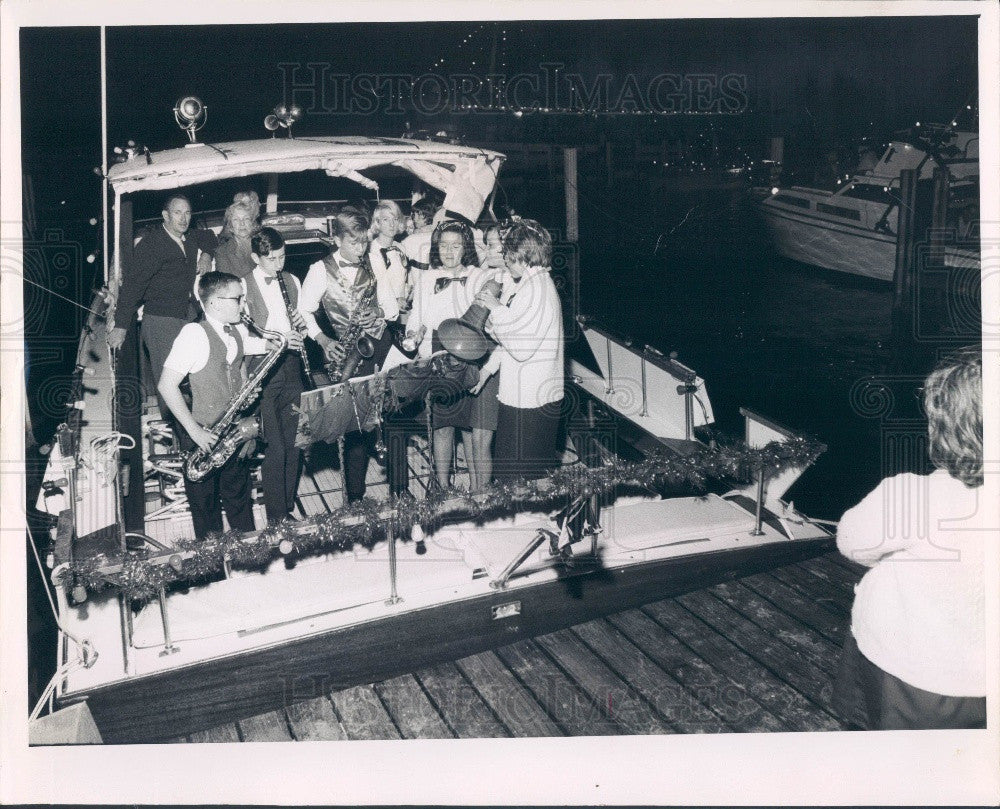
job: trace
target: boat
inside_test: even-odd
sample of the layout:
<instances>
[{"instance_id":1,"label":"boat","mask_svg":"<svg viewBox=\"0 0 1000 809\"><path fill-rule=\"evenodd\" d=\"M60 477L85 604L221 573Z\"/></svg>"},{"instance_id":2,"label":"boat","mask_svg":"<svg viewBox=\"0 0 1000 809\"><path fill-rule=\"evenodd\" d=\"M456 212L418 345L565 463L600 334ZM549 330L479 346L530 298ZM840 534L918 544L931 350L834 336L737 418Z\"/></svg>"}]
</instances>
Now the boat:
<instances>
[{"instance_id":1,"label":"boat","mask_svg":"<svg viewBox=\"0 0 1000 809\"><path fill-rule=\"evenodd\" d=\"M944 266L963 269L978 275L980 265L978 223L979 199L979 134L942 125L926 124L891 141L873 167L851 175L834 191L796 185L788 187L774 186L763 193L759 208L779 254L802 263L890 282L894 275L898 227L900 172L905 169L917 170L918 187L932 182L935 168L944 168L948 176L947 236L942 248Z\"/></svg>"},{"instance_id":2,"label":"boat","mask_svg":"<svg viewBox=\"0 0 1000 809\"><path fill-rule=\"evenodd\" d=\"M546 479L467 490L434 491L427 443L419 433L409 437L410 497L389 498L383 472L373 463L369 475L371 498L351 507L341 502L340 473L313 454L298 493L302 520L266 528L261 505L255 505L258 531L193 542L176 457L152 397L130 381L141 375L136 337L131 332L115 360L106 343L106 329L134 238L134 214L157 193L181 188L200 204L251 187L266 188L264 220L282 231L289 245L289 270L300 271L329 247L331 215L353 194L424 183L490 217L496 174L505 157L498 152L427 140L353 137L290 137L207 144L133 155L106 173L113 200L114 255L80 340L74 391L50 454L37 508L52 515L50 571L58 612L57 672L50 691L54 712L86 710L94 736L106 743L155 743L342 687L381 679L578 623L584 620L823 553L834 547L831 531L781 498L824 447L748 409L744 440L717 444L705 381L675 356L633 344L591 318L574 318L575 347L568 365L563 464ZM305 181L329 185L325 200L284 200L278 186ZM32 743L81 741L55 732L43 716L33 722ZM336 385L316 374L320 392L378 381L379 375Z\"/></svg>"}]
</instances>

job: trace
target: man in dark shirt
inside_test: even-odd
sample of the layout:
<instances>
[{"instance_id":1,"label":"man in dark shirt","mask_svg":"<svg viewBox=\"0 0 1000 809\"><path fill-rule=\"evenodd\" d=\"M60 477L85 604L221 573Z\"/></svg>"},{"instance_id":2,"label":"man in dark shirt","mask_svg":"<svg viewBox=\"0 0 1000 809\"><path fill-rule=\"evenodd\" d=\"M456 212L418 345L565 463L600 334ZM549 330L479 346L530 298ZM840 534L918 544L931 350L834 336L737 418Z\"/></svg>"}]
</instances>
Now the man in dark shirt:
<instances>
[{"instance_id":1,"label":"man in dark shirt","mask_svg":"<svg viewBox=\"0 0 1000 809\"><path fill-rule=\"evenodd\" d=\"M120 347L140 305L144 306L141 336L149 356L155 384L159 382L164 363L173 343L183 326L192 319L189 308L196 276L210 269L217 241L211 230L189 230L192 206L184 195L174 194L166 199L162 213L163 225L152 229L135 247L131 266L126 267L114 316L114 326L108 334L108 343L114 350Z\"/></svg>"}]
</instances>

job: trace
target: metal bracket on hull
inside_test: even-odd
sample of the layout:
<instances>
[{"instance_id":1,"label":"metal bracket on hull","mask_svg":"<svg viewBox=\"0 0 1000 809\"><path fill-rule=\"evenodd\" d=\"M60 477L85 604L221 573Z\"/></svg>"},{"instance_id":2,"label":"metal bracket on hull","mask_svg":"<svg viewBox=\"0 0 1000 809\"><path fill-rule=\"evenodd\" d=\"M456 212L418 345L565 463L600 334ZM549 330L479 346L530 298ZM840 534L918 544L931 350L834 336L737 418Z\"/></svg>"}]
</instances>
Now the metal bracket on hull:
<instances>
[{"instance_id":1,"label":"metal bracket on hull","mask_svg":"<svg viewBox=\"0 0 1000 809\"><path fill-rule=\"evenodd\" d=\"M507 588L509 578L518 567L522 564L545 542L555 543L558 539L558 535L551 531L543 528L538 528L536 533L529 542L500 573L498 577L490 582L490 588L501 590Z\"/></svg>"}]
</instances>

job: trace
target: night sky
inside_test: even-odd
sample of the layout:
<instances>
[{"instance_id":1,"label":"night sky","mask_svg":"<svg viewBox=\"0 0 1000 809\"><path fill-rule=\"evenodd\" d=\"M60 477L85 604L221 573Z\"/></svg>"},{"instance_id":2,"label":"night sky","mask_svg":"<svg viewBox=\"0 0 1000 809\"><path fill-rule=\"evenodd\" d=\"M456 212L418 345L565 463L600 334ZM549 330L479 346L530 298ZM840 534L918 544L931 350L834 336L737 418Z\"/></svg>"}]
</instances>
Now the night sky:
<instances>
[{"instance_id":1,"label":"night sky","mask_svg":"<svg viewBox=\"0 0 1000 809\"><path fill-rule=\"evenodd\" d=\"M413 129L448 127L472 140L587 142L598 137L662 136L711 124L727 130L750 150L759 149L770 134L837 145L864 135L883 135L920 119L945 121L976 92L976 19L971 17L806 19L364 24L322 24L108 28L108 95L109 145L132 138L154 150L184 143L170 110L181 95L196 94L209 106L209 121L200 138L210 142L264 136L263 116L281 99L290 64L301 64L297 77L308 79L309 62L332 74L487 75L491 63L495 73L541 75L544 64L560 64L591 87L599 74L611 74L610 96L620 92L629 74L642 89L657 75L746 76L746 104L734 115L601 116L528 114L517 120L508 113L424 114L415 111L361 115L342 110L329 92L296 127L299 135L346 133L398 136L408 121ZM100 186L91 169L100 163L99 33L97 28L22 29L23 166L35 184L39 217L90 217L99 204ZM442 106L431 103L425 109L438 113Z\"/></svg>"}]
</instances>

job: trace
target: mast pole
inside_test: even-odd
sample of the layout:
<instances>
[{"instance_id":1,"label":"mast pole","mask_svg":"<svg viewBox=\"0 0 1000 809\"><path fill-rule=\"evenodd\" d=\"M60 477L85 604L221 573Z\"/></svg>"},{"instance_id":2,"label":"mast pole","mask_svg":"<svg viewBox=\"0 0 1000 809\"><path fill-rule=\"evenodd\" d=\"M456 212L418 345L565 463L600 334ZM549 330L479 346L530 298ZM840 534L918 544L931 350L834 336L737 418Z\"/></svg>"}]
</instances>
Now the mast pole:
<instances>
[{"instance_id":1,"label":"mast pole","mask_svg":"<svg viewBox=\"0 0 1000 809\"><path fill-rule=\"evenodd\" d=\"M108 167L107 100L106 47L106 27L102 25L100 31L101 61L101 107L102 129L102 156L101 160L102 178L102 217L101 222L103 239L102 262L103 275L102 284L107 286L109 279L109 244L108 221L108 198L109 186L107 177Z\"/></svg>"}]
</instances>

